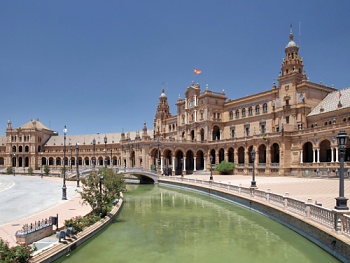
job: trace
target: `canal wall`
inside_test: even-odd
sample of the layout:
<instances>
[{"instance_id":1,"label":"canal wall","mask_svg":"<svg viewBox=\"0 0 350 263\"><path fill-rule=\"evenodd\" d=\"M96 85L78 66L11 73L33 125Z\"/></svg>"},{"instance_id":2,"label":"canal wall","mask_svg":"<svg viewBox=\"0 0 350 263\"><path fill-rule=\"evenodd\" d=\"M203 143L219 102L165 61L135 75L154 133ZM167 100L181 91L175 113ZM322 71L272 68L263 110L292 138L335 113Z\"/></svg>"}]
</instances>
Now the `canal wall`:
<instances>
[{"instance_id":1,"label":"canal wall","mask_svg":"<svg viewBox=\"0 0 350 263\"><path fill-rule=\"evenodd\" d=\"M202 185L181 181L173 181L159 178L158 184L199 192L222 199L236 203L265 215L276 221L297 232L335 257L343 262L350 262L350 242L349 238L341 234L337 234L335 231L302 216L282 209L271 204L263 202L259 200L245 196L234 194L223 189L216 189L209 185Z\"/></svg>"},{"instance_id":2,"label":"canal wall","mask_svg":"<svg viewBox=\"0 0 350 263\"><path fill-rule=\"evenodd\" d=\"M122 193L120 193L120 197L119 202L115 205L110 213L105 217L89 227L71 237L65 239L51 247L36 254L28 261L31 263L48 263L52 262L69 253L76 248L108 226L120 212L124 202Z\"/></svg>"}]
</instances>

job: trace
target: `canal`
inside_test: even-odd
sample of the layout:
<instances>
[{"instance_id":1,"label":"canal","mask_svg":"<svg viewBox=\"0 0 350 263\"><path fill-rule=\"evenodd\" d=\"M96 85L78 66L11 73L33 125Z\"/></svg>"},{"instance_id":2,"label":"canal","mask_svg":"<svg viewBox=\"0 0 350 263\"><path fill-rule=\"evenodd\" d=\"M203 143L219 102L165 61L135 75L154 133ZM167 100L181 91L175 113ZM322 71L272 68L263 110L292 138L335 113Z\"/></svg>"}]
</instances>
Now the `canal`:
<instances>
[{"instance_id":1,"label":"canal","mask_svg":"<svg viewBox=\"0 0 350 263\"><path fill-rule=\"evenodd\" d=\"M66 263L75 262L102 262L106 263L113 262L131 263L136 262L194 263L219 262L257 262L261 263L268 262L300 263L305 262L330 263L339 261L312 243L295 232L272 220L256 212L243 207L208 196L182 190L155 185L130 185L125 195L125 203L121 213L111 225L95 237L66 256L57 261Z\"/></svg>"}]
</instances>

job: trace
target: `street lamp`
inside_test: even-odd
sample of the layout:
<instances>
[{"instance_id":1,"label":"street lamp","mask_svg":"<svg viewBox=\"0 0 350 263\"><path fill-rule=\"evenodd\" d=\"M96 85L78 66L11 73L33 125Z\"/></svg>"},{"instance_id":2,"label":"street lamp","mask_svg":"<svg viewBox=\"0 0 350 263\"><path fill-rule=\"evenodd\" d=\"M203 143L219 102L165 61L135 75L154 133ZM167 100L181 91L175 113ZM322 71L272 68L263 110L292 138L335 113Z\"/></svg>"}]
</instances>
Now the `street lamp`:
<instances>
[{"instance_id":1,"label":"street lamp","mask_svg":"<svg viewBox=\"0 0 350 263\"><path fill-rule=\"evenodd\" d=\"M210 181L213 181L212 170L212 165L213 157L214 156L210 155Z\"/></svg>"},{"instance_id":2,"label":"street lamp","mask_svg":"<svg viewBox=\"0 0 350 263\"><path fill-rule=\"evenodd\" d=\"M104 178L101 174L99 178L100 194L100 200L99 205L100 213L100 217L102 217L102 183Z\"/></svg>"},{"instance_id":3,"label":"street lamp","mask_svg":"<svg viewBox=\"0 0 350 263\"><path fill-rule=\"evenodd\" d=\"M258 187L256 186L255 175L255 161L256 151L253 149L251 152L251 156L253 165L252 170L252 176L251 187Z\"/></svg>"},{"instance_id":4,"label":"street lamp","mask_svg":"<svg viewBox=\"0 0 350 263\"><path fill-rule=\"evenodd\" d=\"M157 140L158 150L158 170L160 173L160 166L161 162L160 157L160 150L159 149L160 145L159 136Z\"/></svg>"},{"instance_id":5,"label":"street lamp","mask_svg":"<svg viewBox=\"0 0 350 263\"><path fill-rule=\"evenodd\" d=\"M64 152L63 162L64 166L63 167L63 179L62 196L62 200L67 200L66 191L67 190L66 185L66 176L65 178L66 172L65 164L66 150L66 137L67 129L65 124L63 131L64 133L64 143L63 154Z\"/></svg>"},{"instance_id":6,"label":"street lamp","mask_svg":"<svg viewBox=\"0 0 350 263\"><path fill-rule=\"evenodd\" d=\"M70 145L70 172L72 172L72 145Z\"/></svg>"},{"instance_id":7,"label":"street lamp","mask_svg":"<svg viewBox=\"0 0 350 263\"><path fill-rule=\"evenodd\" d=\"M79 174L79 158L78 160L79 156L79 146L77 142L76 145L76 165L77 181L77 187L80 187L79 182L80 181Z\"/></svg>"},{"instance_id":8,"label":"street lamp","mask_svg":"<svg viewBox=\"0 0 350 263\"><path fill-rule=\"evenodd\" d=\"M40 152L40 156L41 156L40 160L41 164L40 170L41 178L43 178L42 167L42 158L43 152Z\"/></svg>"},{"instance_id":9,"label":"street lamp","mask_svg":"<svg viewBox=\"0 0 350 263\"><path fill-rule=\"evenodd\" d=\"M104 159L105 167L107 167L106 152L107 151L106 147L107 139L106 134L104 138L105 147L104 151L105 151L104 155Z\"/></svg>"},{"instance_id":10,"label":"street lamp","mask_svg":"<svg viewBox=\"0 0 350 263\"><path fill-rule=\"evenodd\" d=\"M14 160L13 161L14 167L13 172L15 177L16 162L16 155L14 152L13 156L14 154Z\"/></svg>"},{"instance_id":11,"label":"street lamp","mask_svg":"<svg viewBox=\"0 0 350 263\"><path fill-rule=\"evenodd\" d=\"M340 157L340 161L339 182L339 197L336 198L336 204L335 209L342 210L346 210L350 209L347 206L347 201L348 199L344 197L344 156L345 154L348 137L345 131L340 131L337 137L338 143L338 148Z\"/></svg>"},{"instance_id":12,"label":"street lamp","mask_svg":"<svg viewBox=\"0 0 350 263\"><path fill-rule=\"evenodd\" d=\"M93 165L93 170L95 170L95 153L96 141L94 137L93 142L93 161L92 159Z\"/></svg>"},{"instance_id":13,"label":"street lamp","mask_svg":"<svg viewBox=\"0 0 350 263\"><path fill-rule=\"evenodd\" d=\"M112 155L112 147L111 149L111 153L110 166L113 166Z\"/></svg>"}]
</instances>

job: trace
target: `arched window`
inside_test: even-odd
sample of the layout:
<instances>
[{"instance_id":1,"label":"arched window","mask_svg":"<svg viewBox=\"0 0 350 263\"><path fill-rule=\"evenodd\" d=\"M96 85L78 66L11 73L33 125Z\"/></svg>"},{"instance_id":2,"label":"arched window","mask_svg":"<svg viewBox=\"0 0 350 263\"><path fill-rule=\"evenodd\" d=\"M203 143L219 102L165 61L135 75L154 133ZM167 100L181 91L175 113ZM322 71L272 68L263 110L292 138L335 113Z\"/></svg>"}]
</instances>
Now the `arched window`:
<instances>
[{"instance_id":1,"label":"arched window","mask_svg":"<svg viewBox=\"0 0 350 263\"><path fill-rule=\"evenodd\" d=\"M236 115L236 119L238 119L240 114L239 115L239 110L236 110L235 115Z\"/></svg>"},{"instance_id":2,"label":"arched window","mask_svg":"<svg viewBox=\"0 0 350 263\"><path fill-rule=\"evenodd\" d=\"M242 110L242 117L246 117L246 109L244 107Z\"/></svg>"},{"instance_id":3,"label":"arched window","mask_svg":"<svg viewBox=\"0 0 350 263\"><path fill-rule=\"evenodd\" d=\"M233 118L233 112L231 110L229 113L229 119L232 120Z\"/></svg>"},{"instance_id":4,"label":"arched window","mask_svg":"<svg viewBox=\"0 0 350 263\"><path fill-rule=\"evenodd\" d=\"M260 113L260 107L258 104L255 109L256 115L259 115Z\"/></svg>"},{"instance_id":5,"label":"arched window","mask_svg":"<svg viewBox=\"0 0 350 263\"><path fill-rule=\"evenodd\" d=\"M249 116L252 116L254 114L252 113L253 111L252 107L249 107L248 111L249 113L248 112Z\"/></svg>"},{"instance_id":6,"label":"arched window","mask_svg":"<svg viewBox=\"0 0 350 263\"><path fill-rule=\"evenodd\" d=\"M267 113L268 109L267 103L264 103L263 106L263 113Z\"/></svg>"}]
</instances>

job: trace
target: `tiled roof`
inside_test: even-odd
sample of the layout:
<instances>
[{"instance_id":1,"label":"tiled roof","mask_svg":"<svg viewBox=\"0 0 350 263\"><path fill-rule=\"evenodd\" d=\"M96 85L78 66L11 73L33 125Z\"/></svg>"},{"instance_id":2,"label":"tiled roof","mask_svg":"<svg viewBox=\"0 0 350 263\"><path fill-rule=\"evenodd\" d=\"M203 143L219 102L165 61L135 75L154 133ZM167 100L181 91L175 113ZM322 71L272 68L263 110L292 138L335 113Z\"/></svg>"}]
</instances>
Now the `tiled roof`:
<instances>
[{"instance_id":1,"label":"tiled roof","mask_svg":"<svg viewBox=\"0 0 350 263\"><path fill-rule=\"evenodd\" d=\"M346 108L350 108L350 88L346 88L346 89L334 91L335 92L330 93L314 108L312 110L308 115L308 116L312 116L329 112L331 112L339 110ZM341 105L341 107L339 107L339 106L339 101Z\"/></svg>"},{"instance_id":2,"label":"tiled roof","mask_svg":"<svg viewBox=\"0 0 350 263\"><path fill-rule=\"evenodd\" d=\"M93 139L97 140L96 141L96 145L103 145L104 143L104 138L106 135L107 139L107 144L114 143L119 143L121 139L121 133L111 133L109 134L98 134L76 135L66 135L66 145L76 145L77 142L80 145L92 145ZM58 136L52 136L45 145L48 146L52 146L56 145L58 146L63 145L64 141L64 137L65 136L62 135ZM125 132L125 138L128 138L128 134L131 135L129 136L130 140L134 140L136 136L137 132ZM148 130L148 134L153 134L153 130ZM138 135L142 136L141 131Z\"/></svg>"},{"instance_id":3,"label":"tiled roof","mask_svg":"<svg viewBox=\"0 0 350 263\"><path fill-rule=\"evenodd\" d=\"M19 127L22 129L32 129L37 128L39 130L43 130L41 129L47 130L51 130L48 128L38 120L32 120L27 123Z\"/></svg>"}]
</instances>

